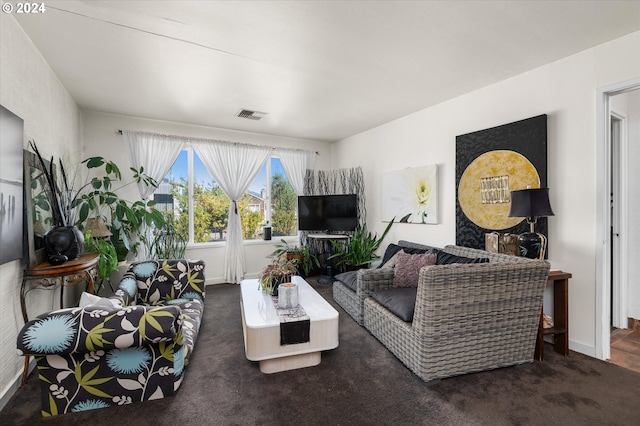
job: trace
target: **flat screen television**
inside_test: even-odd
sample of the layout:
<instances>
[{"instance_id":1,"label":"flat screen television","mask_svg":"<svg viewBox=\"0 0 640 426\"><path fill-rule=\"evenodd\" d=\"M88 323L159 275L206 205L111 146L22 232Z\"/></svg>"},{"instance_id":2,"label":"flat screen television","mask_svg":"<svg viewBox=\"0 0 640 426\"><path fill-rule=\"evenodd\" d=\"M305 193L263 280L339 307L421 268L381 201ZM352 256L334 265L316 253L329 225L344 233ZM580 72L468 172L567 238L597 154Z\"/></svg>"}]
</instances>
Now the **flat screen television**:
<instances>
[{"instance_id":1,"label":"flat screen television","mask_svg":"<svg viewBox=\"0 0 640 426\"><path fill-rule=\"evenodd\" d=\"M353 194L348 194L344 195L336 195L298 196L298 229L302 231L313 231L336 232L352 231L356 229L358 225L357 202L357 195Z\"/></svg>"}]
</instances>

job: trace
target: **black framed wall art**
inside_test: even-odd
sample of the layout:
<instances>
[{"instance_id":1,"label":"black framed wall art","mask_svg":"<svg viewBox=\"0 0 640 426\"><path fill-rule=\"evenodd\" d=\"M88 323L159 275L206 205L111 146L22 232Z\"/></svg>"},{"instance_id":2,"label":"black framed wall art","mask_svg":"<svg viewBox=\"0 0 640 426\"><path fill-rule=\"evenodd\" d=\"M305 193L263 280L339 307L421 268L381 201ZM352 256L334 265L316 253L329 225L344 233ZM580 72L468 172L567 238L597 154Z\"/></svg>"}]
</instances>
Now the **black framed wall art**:
<instances>
[{"instance_id":1,"label":"black framed wall art","mask_svg":"<svg viewBox=\"0 0 640 426\"><path fill-rule=\"evenodd\" d=\"M456 244L461 246L485 249L485 234L493 232L518 234L530 231L526 219L509 217L511 191L521 189L547 187L547 115L540 115L534 117L511 123L462 135L456 136ZM536 231L548 236L547 218L538 218Z\"/></svg>"}]
</instances>

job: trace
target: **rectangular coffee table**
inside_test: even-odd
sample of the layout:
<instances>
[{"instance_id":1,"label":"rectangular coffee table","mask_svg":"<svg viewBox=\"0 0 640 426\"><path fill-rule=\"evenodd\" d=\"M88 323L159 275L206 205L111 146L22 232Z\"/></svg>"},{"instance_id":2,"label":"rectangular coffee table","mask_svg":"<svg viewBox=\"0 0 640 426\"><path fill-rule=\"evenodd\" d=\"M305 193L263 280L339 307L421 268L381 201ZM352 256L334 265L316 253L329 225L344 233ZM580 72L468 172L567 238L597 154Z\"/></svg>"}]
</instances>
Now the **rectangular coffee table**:
<instances>
[{"instance_id":1,"label":"rectangular coffee table","mask_svg":"<svg viewBox=\"0 0 640 426\"><path fill-rule=\"evenodd\" d=\"M260 370L267 374L318 365L321 361L321 351L333 349L338 346L338 312L302 278L298 276L294 276L291 281L297 285L299 290L299 302L306 312L310 319L310 342L287 345L280 345L280 321L270 296L258 289L258 279L249 279L241 281L241 304L243 331L246 357L252 361L259 361Z\"/></svg>"}]
</instances>

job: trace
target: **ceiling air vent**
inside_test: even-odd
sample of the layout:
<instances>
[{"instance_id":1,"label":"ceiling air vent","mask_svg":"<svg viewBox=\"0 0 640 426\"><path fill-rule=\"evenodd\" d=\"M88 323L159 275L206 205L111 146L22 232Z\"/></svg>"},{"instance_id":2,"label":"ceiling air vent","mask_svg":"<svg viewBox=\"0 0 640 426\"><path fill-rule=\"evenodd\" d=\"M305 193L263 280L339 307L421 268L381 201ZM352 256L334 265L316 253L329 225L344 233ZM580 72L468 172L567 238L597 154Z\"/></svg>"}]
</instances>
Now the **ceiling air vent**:
<instances>
[{"instance_id":1,"label":"ceiling air vent","mask_svg":"<svg viewBox=\"0 0 640 426\"><path fill-rule=\"evenodd\" d=\"M257 121L259 120L268 114L268 113L249 110L245 109L241 109L237 114L237 117L244 118L251 120Z\"/></svg>"}]
</instances>

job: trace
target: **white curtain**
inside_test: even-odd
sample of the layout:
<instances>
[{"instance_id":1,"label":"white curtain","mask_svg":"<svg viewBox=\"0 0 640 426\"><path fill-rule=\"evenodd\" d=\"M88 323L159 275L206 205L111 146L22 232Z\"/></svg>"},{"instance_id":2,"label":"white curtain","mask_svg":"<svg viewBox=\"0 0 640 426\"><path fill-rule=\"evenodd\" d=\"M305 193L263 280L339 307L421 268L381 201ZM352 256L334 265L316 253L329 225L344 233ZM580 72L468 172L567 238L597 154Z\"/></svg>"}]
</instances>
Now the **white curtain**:
<instances>
[{"instance_id":1,"label":"white curtain","mask_svg":"<svg viewBox=\"0 0 640 426\"><path fill-rule=\"evenodd\" d=\"M220 187L231 200L229 208L227 234L227 249L224 268L224 277L226 282L238 283L244 278L245 266L241 221L237 207L237 201L243 196L264 162L270 155L273 149L269 147L257 146L218 141L213 142L205 141L193 141L192 146Z\"/></svg>"},{"instance_id":2,"label":"white curtain","mask_svg":"<svg viewBox=\"0 0 640 426\"><path fill-rule=\"evenodd\" d=\"M315 161L315 153L308 151L298 150L276 149L275 153L280 159L283 167L290 183L297 195L304 195L304 181L307 168L308 169L312 169Z\"/></svg>"},{"instance_id":3,"label":"white curtain","mask_svg":"<svg viewBox=\"0 0 640 426\"><path fill-rule=\"evenodd\" d=\"M184 139L174 136L155 134L151 133L128 131L122 132L132 166L137 169L144 168L143 172L159 184L166 175L184 147ZM137 184L141 199L146 202L156 188L145 185L142 181ZM147 245L141 244L138 249L138 253L134 260L138 260L147 259L149 255ZM151 230L143 225L147 239L151 238Z\"/></svg>"}]
</instances>

